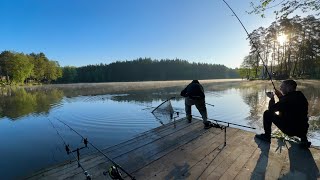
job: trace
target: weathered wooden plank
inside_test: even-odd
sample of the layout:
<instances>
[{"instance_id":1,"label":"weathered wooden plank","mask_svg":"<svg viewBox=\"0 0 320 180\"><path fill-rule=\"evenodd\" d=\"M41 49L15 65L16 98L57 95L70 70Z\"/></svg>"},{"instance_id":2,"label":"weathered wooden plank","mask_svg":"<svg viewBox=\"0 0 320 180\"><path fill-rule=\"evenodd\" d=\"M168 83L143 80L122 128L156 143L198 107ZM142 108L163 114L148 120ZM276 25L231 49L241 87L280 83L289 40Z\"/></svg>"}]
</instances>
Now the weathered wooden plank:
<instances>
[{"instance_id":1,"label":"weathered wooden plank","mask_svg":"<svg viewBox=\"0 0 320 180\"><path fill-rule=\"evenodd\" d=\"M213 138L208 136L201 136L204 138L197 138L194 142L200 142L205 145L198 147L200 146L194 146L193 142L186 144L178 149L151 164L147 166L140 170L136 174L139 179L148 179L156 177L164 179L169 177L170 174L176 178L188 177L190 173L188 172L190 168L208 156L220 145L222 148L224 133L217 129L213 129L221 132L217 135L211 135L217 137ZM207 143L209 139L213 141L211 143ZM181 170L176 172L174 171L180 169ZM208 147L212 147L209 151ZM201 154L198 153L201 152Z\"/></svg>"},{"instance_id":2,"label":"weathered wooden plank","mask_svg":"<svg viewBox=\"0 0 320 180\"><path fill-rule=\"evenodd\" d=\"M288 154L287 153L288 151L287 146L284 141L283 143L281 140L273 140L270 146L268 161L268 164L266 168L265 177L266 180L278 179L280 175L281 171L281 170L284 165L285 160Z\"/></svg>"},{"instance_id":3,"label":"weathered wooden plank","mask_svg":"<svg viewBox=\"0 0 320 180\"><path fill-rule=\"evenodd\" d=\"M199 120L197 119L193 119L193 121L191 124L187 122L187 118L183 118L175 121L148 131L143 133L140 135L136 136L131 139L113 146L105 149L104 152L109 153L107 152L113 151L120 148L127 146L131 146L135 144L139 143L139 141L146 142L151 142L152 139L155 138L159 137L164 136L173 132L178 131L193 124L194 123L198 123Z\"/></svg>"},{"instance_id":4,"label":"weathered wooden plank","mask_svg":"<svg viewBox=\"0 0 320 180\"><path fill-rule=\"evenodd\" d=\"M240 144L241 140L242 139L243 139L245 135L243 131L239 131L236 133L231 137L229 139L228 137L227 146L222 149L221 151L215 152L207 158L202 161L192 168L191 171L190 179L206 179L210 174L220 163L224 161L224 159L230 155L235 149L233 145L236 144Z\"/></svg>"},{"instance_id":5,"label":"weathered wooden plank","mask_svg":"<svg viewBox=\"0 0 320 180\"><path fill-rule=\"evenodd\" d=\"M162 126L162 128L157 128L156 127L157 131L150 131L141 136L138 136L138 139L132 139L114 147L109 148L103 151L107 155L112 158L115 158L120 155L124 154L133 149L141 147L156 140L164 137L173 133L175 133L195 124L201 122L196 119L191 123L187 123L186 119L182 119L178 121L177 120L177 124L171 123L166 126ZM63 173L78 169L77 162L73 161L74 162L67 162L53 168L50 168L39 172L31 176L35 179L37 179L39 174L41 176L46 176L51 175L57 173ZM92 163L92 162L105 161L105 157L102 157L100 153L95 153L95 154L88 156L81 159L81 163L85 166ZM120 148L124 146L128 148ZM172 127L175 126L176 128Z\"/></svg>"},{"instance_id":6,"label":"weathered wooden plank","mask_svg":"<svg viewBox=\"0 0 320 180\"><path fill-rule=\"evenodd\" d=\"M251 158L248 161L245 165L243 169L239 172L235 179L249 179L247 178L256 179L264 179L269 178L271 179L278 178L284 162L286 154L286 149L282 149L281 152L278 145L273 139L271 144L255 139L259 144L258 147Z\"/></svg>"},{"instance_id":7,"label":"weathered wooden plank","mask_svg":"<svg viewBox=\"0 0 320 180\"><path fill-rule=\"evenodd\" d=\"M279 179L311 179L320 179L320 175L319 170L320 160L319 158L320 154L318 150L316 152L314 148L307 149L303 149L298 146L298 144L292 143L287 142L289 148L287 157L283 167L281 171Z\"/></svg>"},{"instance_id":8,"label":"weathered wooden plank","mask_svg":"<svg viewBox=\"0 0 320 180\"><path fill-rule=\"evenodd\" d=\"M190 125L190 127L183 129L185 130L176 131L162 138L158 138L155 142L146 144L146 145L140 147L133 150L129 151L114 158L113 158L117 163L121 164L123 168L130 172L132 167L141 167L149 161L149 157L153 156L153 155L163 151L167 150L182 143L192 136L197 136L200 126L202 129L203 125L201 121L196 121L195 123ZM91 164L86 165L87 169L94 175L97 174L101 174L102 170L96 167L97 165L106 163L103 161L98 161ZM81 172L79 169L75 169L69 172L71 174L78 174ZM129 166L128 162L132 162Z\"/></svg>"},{"instance_id":9,"label":"weathered wooden plank","mask_svg":"<svg viewBox=\"0 0 320 180\"><path fill-rule=\"evenodd\" d=\"M196 162L190 161L190 167L188 170L188 179L194 179L200 176L204 169L208 166L209 162L210 161L220 153L225 150L224 143L224 132L221 132L215 139L211 145L201 148L192 151L191 156L193 156L196 158ZM237 129L230 128L227 132L227 146L231 143L233 142L233 138L235 134L240 130Z\"/></svg>"},{"instance_id":10,"label":"weathered wooden plank","mask_svg":"<svg viewBox=\"0 0 320 180\"><path fill-rule=\"evenodd\" d=\"M204 177L207 179L219 179L228 169L236 160L240 155L243 151L246 151L246 148L251 147L250 145L252 137L251 136L250 137L248 132L247 132L243 134L241 139L236 143L230 144L231 148L234 148L228 156L225 156L221 162L221 163L218 164L214 166L215 167L211 169L211 173L209 170L208 176Z\"/></svg>"},{"instance_id":11,"label":"weathered wooden plank","mask_svg":"<svg viewBox=\"0 0 320 180\"><path fill-rule=\"evenodd\" d=\"M183 165L186 162L193 161L197 161L197 158L192 159L194 156L199 157L199 150L203 148L211 147L213 145L213 149L218 146L215 142L216 141L217 141L217 135L219 135L222 133L217 134L215 133L214 129L210 129L200 136L194 141L192 141L182 146L175 150L171 153L166 155L161 158L161 161L158 160L148 165L136 173L139 173L137 174L139 179L148 179L148 177L152 177L155 176L159 178L164 178L159 174L160 172L158 171L162 171L167 168L172 169L168 166L171 166L173 160L174 162L175 160L174 165L175 167L179 166L181 160ZM214 140L210 142L211 138L212 139ZM138 174L142 175L142 177L138 175ZM167 163L165 162L170 161ZM210 143L207 142L209 141Z\"/></svg>"},{"instance_id":12,"label":"weathered wooden plank","mask_svg":"<svg viewBox=\"0 0 320 180\"><path fill-rule=\"evenodd\" d=\"M134 151L129 152L127 156L121 156L116 158L115 160L120 163L121 163L123 168L127 170L126 171L130 172L134 171L132 169L140 168L154 160L154 158L158 158L158 156L161 156L169 152L193 138L198 136L203 130L203 126L202 122L194 125L195 126L190 127L184 131L178 132L177 133L167 137L163 139L160 139L156 144L156 146L152 145L147 145ZM94 169L93 174L98 176L101 175L100 170L95 167L92 169ZM146 146L151 146L149 147Z\"/></svg>"},{"instance_id":13,"label":"weathered wooden plank","mask_svg":"<svg viewBox=\"0 0 320 180\"><path fill-rule=\"evenodd\" d=\"M212 128L204 131L202 121L195 120L191 123L187 123L186 120L179 120L176 127L171 123L170 125L157 128L139 135L134 138L104 150L108 156L113 159L125 169L139 179L279 179L315 179L320 178L319 174L320 160L320 151L317 149L303 150L295 144L287 143L287 147L276 139L273 139L271 144L255 139L253 133L233 128L228 128L227 133L227 146L222 148L224 139L224 133L220 129ZM82 170L78 168L76 162L72 162L61 166L44 170L31 177L31 179L85 179ZM100 154L96 153L82 158L81 161L83 165L93 177L93 179L111 179L107 176L103 176L102 172L107 170L111 164Z\"/></svg>"},{"instance_id":14,"label":"weathered wooden plank","mask_svg":"<svg viewBox=\"0 0 320 180\"><path fill-rule=\"evenodd\" d=\"M220 178L220 179L225 180L234 179L235 177L240 171L244 165L253 154L253 152L257 149L258 145L255 142L252 137L252 135L250 135L248 136L252 139L246 142L247 147L241 147L243 148L236 160L233 163ZM224 161L229 161L229 159L228 159Z\"/></svg>"}]
</instances>

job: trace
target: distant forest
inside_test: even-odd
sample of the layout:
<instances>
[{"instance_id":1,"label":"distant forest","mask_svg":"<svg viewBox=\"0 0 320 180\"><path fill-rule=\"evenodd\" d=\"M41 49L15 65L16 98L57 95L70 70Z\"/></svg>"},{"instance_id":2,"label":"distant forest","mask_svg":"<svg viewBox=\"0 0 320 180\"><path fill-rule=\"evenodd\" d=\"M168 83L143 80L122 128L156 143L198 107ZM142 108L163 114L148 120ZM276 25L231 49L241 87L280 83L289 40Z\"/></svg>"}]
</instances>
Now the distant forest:
<instances>
[{"instance_id":1,"label":"distant forest","mask_svg":"<svg viewBox=\"0 0 320 180\"><path fill-rule=\"evenodd\" d=\"M164 60L153 60L150 58L141 58L131 61L119 61L109 64L90 65L82 67L72 67L68 66L62 68L63 76L56 81L59 83L94 82L112 82L135 81L146 81L169 80L179 80L202 79L211 79L234 78L240 78L237 70L228 68L224 65L220 65L204 63L190 63L185 60L176 59L172 60L168 59Z\"/></svg>"},{"instance_id":2,"label":"distant forest","mask_svg":"<svg viewBox=\"0 0 320 180\"><path fill-rule=\"evenodd\" d=\"M130 61L119 61L109 64L88 65L81 67L75 67L71 66L61 67L57 61L49 60L44 53L35 54L37 53L26 54L9 51L3 51L0 55L0 84L43 83L80 83L84 82L88 83L93 82L112 82L135 81L146 81L169 80L208 79L236 78L240 77L236 69L230 69L223 65L203 63L190 63L185 60L176 59L172 60L168 59L162 60L153 60L150 58L141 58Z\"/></svg>"}]
</instances>

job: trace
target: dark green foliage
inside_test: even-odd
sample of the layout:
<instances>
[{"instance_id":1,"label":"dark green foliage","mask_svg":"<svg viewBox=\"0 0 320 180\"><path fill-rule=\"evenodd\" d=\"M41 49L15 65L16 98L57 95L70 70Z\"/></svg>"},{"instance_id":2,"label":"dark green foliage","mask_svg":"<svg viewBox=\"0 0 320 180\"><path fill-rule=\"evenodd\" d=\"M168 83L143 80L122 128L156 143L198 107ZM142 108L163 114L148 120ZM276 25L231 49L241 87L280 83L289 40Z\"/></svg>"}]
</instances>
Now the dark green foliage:
<instances>
[{"instance_id":1,"label":"dark green foliage","mask_svg":"<svg viewBox=\"0 0 320 180\"><path fill-rule=\"evenodd\" d=\"M62 72L63 76L59 79L59 82L66 83L71 82L75 82L77 77L77 68L72 66L67 66L62 68Z\"/></svg>"},{"instance_id":2,"label":"dark green foliage","mask_svg":"<svg viewBox=\"0 0 320 180\"><path fill-rule=\"evenodd\" d=\"M223 65L218 65L203 63L189 63L188 61L176 59L174 60L165 59L167 60L153 60L149 58L141 58L131 61L119 61L109 64L90 65L82 67L76 68L76 74L74 71L73 74L77 76L73 78L69 78L70 75L64 74L62 78L58 80L61 82L108 82L141 81L175 80L203 79L209 79L234 78L238 78L239 76L236 70L230 69ZM65 71L70 71L70 67L68 70L62 70Z\"/></svg>"}]
</instances>

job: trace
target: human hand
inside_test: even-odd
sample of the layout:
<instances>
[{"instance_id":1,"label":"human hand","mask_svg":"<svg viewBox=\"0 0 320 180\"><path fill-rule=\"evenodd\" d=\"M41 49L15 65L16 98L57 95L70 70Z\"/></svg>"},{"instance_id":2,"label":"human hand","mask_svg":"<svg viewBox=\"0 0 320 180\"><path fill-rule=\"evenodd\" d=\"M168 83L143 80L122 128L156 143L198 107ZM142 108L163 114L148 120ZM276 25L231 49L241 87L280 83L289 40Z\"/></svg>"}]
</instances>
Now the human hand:
<instances>
[{"instance_id":1,"label":"human hand","mask_svg":"<svg viewBox=\"0 0 320 180\"><path fill-rule=\"evenodd\" d=\"M275 93L277 96L279 98L283 96L282 92L277 89L275 89Z\"/></svg>"},{"instance_id":2,"label":"human hand","mask_svg":"<svg viewBox=\"0 0 320 180\"><path fill-rule=\"evenodd\" d=\"M266 92L266 95L270 98L274 98L274 93L272 92Z\"/></svg>"}]
</instances>

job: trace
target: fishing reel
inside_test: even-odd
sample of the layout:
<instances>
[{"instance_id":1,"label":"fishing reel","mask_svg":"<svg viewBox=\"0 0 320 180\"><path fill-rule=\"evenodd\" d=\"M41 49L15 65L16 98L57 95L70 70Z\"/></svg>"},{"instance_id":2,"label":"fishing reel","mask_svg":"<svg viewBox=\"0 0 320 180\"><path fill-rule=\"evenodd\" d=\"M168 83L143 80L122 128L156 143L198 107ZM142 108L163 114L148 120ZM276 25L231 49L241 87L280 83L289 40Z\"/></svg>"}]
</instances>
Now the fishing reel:
<instances>
[{"instance_id":1,"label":"fishing reel","mask_svg":"<svg viewBox=\"0 0 320 180\"><path fill-rule=\"evenodd\" d=\"M211 121L210 126L216 128L220 128L222 131L223 128L224 127L216 123L212 123Z\"/></svg>"},{"instance_id":2,"label":"fishing reel","mask_svg":"<svg viewBox=\"0 0 320 180\"><path fill-rule=\"evenodd\" d=\"M92 180L92 176L86 171L84 173L86 177L86 180Z\"/></svg>"},{"instance_id":3,"label":"fishing reel","mask_svg":"<svg viewBox=\"0 0 320 180\"><path fill-rule=\"evenodd\" d=\"M176 116L174 118L174 113L170 113L170 119L178 118L179 116L179 112L176 112Z\"/></svg>"},{"instance_id":4,"label":"fishing reel","mask_svg":"<svg viewBox=\"0 0 320 180\"><path fill-rule=\"evenodd\" d=\"M106 176L108 174L110 178L114 179L115 180L123 180L122 175L121 173L115 165L111 166L110 166L109 170L102 173Z\"/></svg>"}]
</instances>

